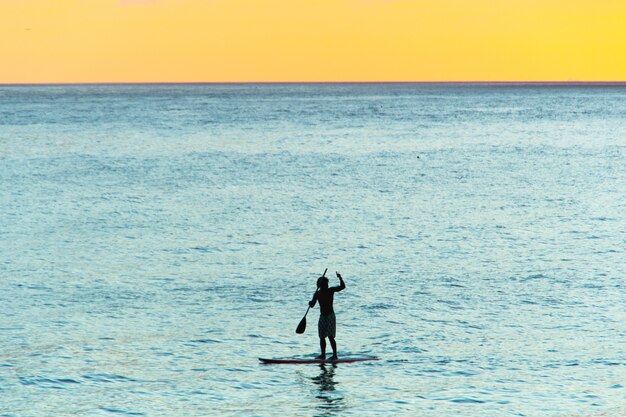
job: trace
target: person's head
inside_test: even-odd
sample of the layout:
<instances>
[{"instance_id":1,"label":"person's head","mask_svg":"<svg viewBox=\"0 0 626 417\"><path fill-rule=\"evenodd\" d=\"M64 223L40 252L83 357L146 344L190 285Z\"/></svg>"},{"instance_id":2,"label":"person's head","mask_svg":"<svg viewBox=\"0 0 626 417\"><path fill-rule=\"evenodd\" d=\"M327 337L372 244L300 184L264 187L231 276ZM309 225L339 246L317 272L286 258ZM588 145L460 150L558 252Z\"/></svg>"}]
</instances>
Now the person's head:
<instances>
[{"instance_id":1,"label":"person's head","mask_svg":"<svg viewBox=\"0 0 626 417\"><path fill-rule=\"evenodd\" d=\"M327 277L321 276L323 277L318 278L317 283L317 287L324 290L327 289L328 289L329 281Z\"/></svg>"}]
</instances>

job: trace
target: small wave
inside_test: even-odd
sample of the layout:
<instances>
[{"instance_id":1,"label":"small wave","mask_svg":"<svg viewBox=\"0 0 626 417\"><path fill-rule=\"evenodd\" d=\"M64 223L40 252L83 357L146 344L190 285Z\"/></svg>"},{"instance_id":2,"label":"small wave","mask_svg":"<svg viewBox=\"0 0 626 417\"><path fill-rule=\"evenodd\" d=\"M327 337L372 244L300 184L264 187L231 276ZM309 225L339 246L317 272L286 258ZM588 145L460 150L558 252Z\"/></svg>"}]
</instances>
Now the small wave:
<instances>
[{"instance_id":1,"label":"small wave","mask_svg":"<svg viewBox=\"0 0 626 417\"><path fill-rule=\"evenodd\" d=\"M33 376L31 377L19 377L20 383L23 385L32 385L41 387L52 388L62 388L69 384L80 384L80 382L74 379L68 378L50 378L39 376Z\"/></svg>"},{"instance_id":2,"label":"small wave","mask_svg":"<svg viewBox=\"0 0 626 417\"><path fill-rule=\"evenodd\" d=\"M580 362L573 360L569 360L565 361L558 361L549 363L543 366L544 368L548 368L552 369L562 367L576 367L580 366Z\"/></svg>"},{"instance_id":3,"label":"small wave","mask_svg":"<svg viewBox=\"0 0 626 417\"><path fill-rule=\"evenodd\" d=\"M539 273L540 274L535 274L527 276L528 277L523 278L524 281L534 280L543 279L548 279L549 277L543 274Z\"/></svg>"},{"instance_id":4,"label":"small wave","mask_svg":"<svg viewBox=\"0 0 626 417\"><path fill-rule=\"evenodd\" d=\"M428 373L441 373L445 372L444 370L440 369L425 369L421 372Z\"/></svg>"},{"instance_id":5,"label":"small wave","mask_svg":"<svg viewBox=\"0 0 626 417\"><path fill-rule=\"evenodd\" d=\"M114 383L132 382L136 382L138 380L120 375L112 374L86 374L81 377L89 381L95 382Z\"/></svg>"},{"instance_id":6,"label":"small wave","mask_svg":"<svg viewBox=\"0 0 626 417\"><path fill-rule=\"evenodd\" d=\"M24 330L24 326L12 326L10 327L0 327L0 332L9 331L17 331Z\"/></svg>"},{"instance_id":7,"label":"small wave","mask_svg":"<svg viewBox=\"0 0 626 417\"><path fill-rule=\"evenodd\" d=\"M125 415L136 416L142 416L146 414L139 412L128 411L119 409L118 409L107 407L100 407L101 410L112 413Z\"/></svg>"},{"instance_id":8,"label":"small wave","mask_svg":"<svg viewBox=\"0 0 626 417\"><path fill-rule=\"evenodd\" d=\"M254 384L246 383L242 383L234 387L236 389L242 389L246 390L253 389L261 389L261 387Z\"/></svg>"},{"instance_id":9,"label":"small wave","mask_svg":"<svg viewBox=\"0 0 626 417\"><path fill-rule=\"evenodd\" d=\"M448 376L455 376L470 377L475 376L480 374L478 372L470 371L454 371L452 372L446 372L445 375Z\"/></svg>"},{"instance_id":10,"label":"small wave","mask_svg":"<svg viewBox=\"0 0 626 417\"><path fill-rule=\"evenodd\" d=\"M20 288L24 288L34 290L50 290L50 288L44 285L38 284L16 284L16 287Z\"/></svg>"},{"instance_id":11,"label":"small wave","mask_svg":"<svg viewBox=\"0 0 626 417\"><path fill-rule=\"evenodd\" d=\"M604 286L602 285L590 283L588 283L583 285L580 287L587 289L594 289L599 290L604 289Z\"/></svg>"},{"instance_id":12,"label":"small wave","mask_svg":"<svg viewBox=\"0 0 626 417\"><path fill-rule=\"evenodd\" d=\"M272 339L269 337L257 334L248 334L247 337L255 338L268 339Z\"/></svg>"},{"instance_id":13,"label":"small wave","mask_svg":"<svg viewBox=\"0 0 626 417\"><path fill-rule=\"evenodd\" d=\"M195 343L211 344L216 343L222 343L222 341L215 339L211 339L207 338L205 339L198 339L190 340L190 342Z\"/></svg>"},{"instance_id":14,"label":"small wave","mask_svg":"<svg viewBox=\"0 0 626 417\"><path fill-rule=\"evenodd\" d=\"M626 363L624 362L620 362L619 360L603 359L597 359L592 361L592 363L597 364L609 366L618 366L623 365Z\"/></svg>"},{"instance_id":15,"label":"small wave","mask_svg":"<svg viewBox=\"0 0 626 417\"><path fill-rule=\"evenodd\" d=\"M377 303L379 304L374 304L369 306L368 308L371 310L386 309L390 309L394 307L393 305L382 303Z\"/></svg>"},{"instance_id":16,"label":"small wave","mask_svg":"<svg viewBox=\"0 0 626 417\"><path fill-rule=\"evenodd\" d=\"M203 253L209 253L222 252L222 250L218 248L211 247L205 246L195 246L197 247L193 247L190 249Z\"/></svg>"},{"instance_id":17,"label":"small wave","mask_svg":"<svg viewBox=\"0 0 626 417\"><path fill-rule=\"evenodd\" d=\"M485 403L485 401L467 397L463 397L459 398L451 399L450 401L454 403L465 404L481 404Z\"/></svg>"},{"instance_id":18,"label":"small wave","mask_svg":"<svg viewBox=\"0 0 626 417\"><path fill-rule=\"evenodd\" d=\"M391 335L393 334L388 333L384 333L382 334L368 337L370 338L368 339L375 340L387 339L393 336Z\"/></svg>"}]
</instances>

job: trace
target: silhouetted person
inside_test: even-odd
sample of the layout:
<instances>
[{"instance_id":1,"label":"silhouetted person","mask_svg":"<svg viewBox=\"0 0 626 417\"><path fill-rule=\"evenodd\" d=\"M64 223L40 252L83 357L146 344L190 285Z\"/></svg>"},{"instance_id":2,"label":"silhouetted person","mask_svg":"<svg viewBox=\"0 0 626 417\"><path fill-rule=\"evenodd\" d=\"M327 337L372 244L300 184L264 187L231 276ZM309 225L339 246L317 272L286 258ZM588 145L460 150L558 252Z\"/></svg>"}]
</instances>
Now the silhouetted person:
<instances>
[{"instance_id":1,"label":"silhouetted person","mask_svg":"<svg viewBox=\"0 0 626 417\"><path fill-rule=\"evenodd\" d=\"M336 274L340 282L340 286L328 288L329 280L325 277L320 277L317 282L318 291L314 294L313 299L308 303L312 309L318 301L320 308L320 317L318 323L318 332L320 340L321 354L318 358L324 360L326 357L326 344L325 337L329 339L333 352L332 360L337 359L337 349L335 340L336 328L336 321L333 306L334 293L341 291L345 288L345 284L340 274L337 272Z\"/></svg>"}]
</instances>

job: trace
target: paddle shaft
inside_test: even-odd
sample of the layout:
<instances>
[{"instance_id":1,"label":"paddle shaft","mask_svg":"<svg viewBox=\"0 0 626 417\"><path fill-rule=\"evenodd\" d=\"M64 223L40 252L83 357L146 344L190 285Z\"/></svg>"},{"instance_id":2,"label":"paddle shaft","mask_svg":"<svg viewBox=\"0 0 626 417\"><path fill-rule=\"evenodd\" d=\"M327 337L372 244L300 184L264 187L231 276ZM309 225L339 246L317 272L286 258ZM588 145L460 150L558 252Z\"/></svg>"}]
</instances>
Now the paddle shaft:
<instances>
[{"instance_id":1,"label":"paddle shaft","mask_svg":"<svg viewBox=\"0 0 626 417\"><path fill-rule=\"evenodd\" d=\"M310 308L310 303L301 321L296 330L296 333L300 334L305 332L306 326L306 317ZM327 267L322 276L323 277L324 277L327 271ZM318 290L318 288L317 287L314 295L314 297Z\"/></svg>"},{"instance_id":2,"label":"paddle shaft","mask_svg":"<svg viewBox=\"0 0 626 417\"><path fill-rule=\"evenodd\" d=\"M305 319L308 313L308 312L310 309L311 308L309 304L309 307L307 309L303 318L303 320ZM326 271L327 273L328 268L326 268L322 276L323 277L325 277ZM318 292L319 288L316 288L316 290L314 294L314 297L317 292Z\"/></svg>"},{"instance_id":3,"label":"paddle shaft","mask_svg":"<svg viewBox=\"0 0 626 417\"><path fill-rule=\"evenodd\" d=\"M325 277L326 271L327 273L328 268L326 268L322 276L323 277ZM306 316L307 315L310 308L310 304L305 314L305 318ZM314 297L315 295L318 291L319 288L316 288L316 290L314 294Z\"/></svg>"},{"instance_id":4,"label":"paddle shaft","mask_svg":"<svg viewBox=\"0 0 626 417\"><path fill-rule=\"evenodd\" d=\"M310 310L310 304L304 316L305 318L306 316L307 315L309 310ZM326 271L327 273L328 268L326 268L322 276L323 277L325 277ZM314 297L315 295L318 291L319 288L316 288L316 290L314 294Z\"/></svg>"}]
</instances>

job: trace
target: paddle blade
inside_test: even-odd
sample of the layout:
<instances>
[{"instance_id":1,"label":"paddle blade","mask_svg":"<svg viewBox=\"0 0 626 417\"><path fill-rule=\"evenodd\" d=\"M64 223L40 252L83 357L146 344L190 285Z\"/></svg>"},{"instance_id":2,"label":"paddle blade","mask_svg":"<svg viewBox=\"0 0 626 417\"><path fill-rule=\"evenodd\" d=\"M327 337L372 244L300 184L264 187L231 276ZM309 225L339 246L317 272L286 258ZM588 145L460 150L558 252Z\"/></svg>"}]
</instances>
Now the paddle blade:
<instances>
[{"instance_id":1,"label":"paddle blade","mask_svg":"<svg viewBox=\"0 0 626 417\"><path fill-rule=\"evenodd\" d=\"M298 334L301 334L305 332L306 326L306 315L305 315L299 324L296 330L297 335Z\"/></svg>"}]
</instances>

